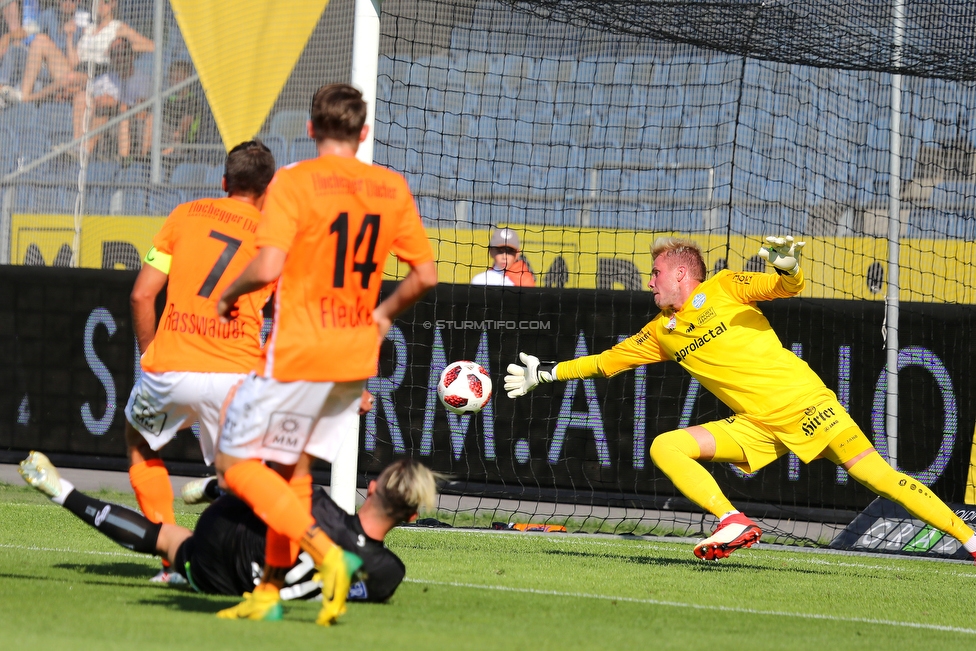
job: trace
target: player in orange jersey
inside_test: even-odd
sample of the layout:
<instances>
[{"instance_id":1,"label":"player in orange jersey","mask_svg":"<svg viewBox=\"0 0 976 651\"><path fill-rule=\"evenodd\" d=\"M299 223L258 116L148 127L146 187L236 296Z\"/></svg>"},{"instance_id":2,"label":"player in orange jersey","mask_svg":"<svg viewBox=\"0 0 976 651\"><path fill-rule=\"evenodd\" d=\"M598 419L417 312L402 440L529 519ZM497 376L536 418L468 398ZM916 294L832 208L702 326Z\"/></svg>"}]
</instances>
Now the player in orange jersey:
<instances>
[{"instance_id":1,"label":"player in orange jersey","mask_svg":"<svg viewBox=\"0 0 976 651\"><path fill-rule=\"evenodd\" d=\"M269 526L265 571L260 585L239 604L218 614L224 618L268 619L277 609L284 576L301 546L320 568L325 601L316 623L330 626L344 611L350 578L361 560L336 546L316 525L310 514L311 478L309 472L313 457L333 461L342 444L358 429L360 400L366 379L376 374L379 347L394 318L415 303L437 281L433 253L406 181L399 174L357 161L356 152L367 134L366 105L359 91L345 83L320 87L312 101L309 134L316 142L319 157L282 168L271 183L256 238L259 254L221 296L217 313L230 320L239 299L277 279L274 325L258 372L247 377L229 403L220 436L217 469L225 485L248 504ZM384 267L390 251L412 268L396 290L377 305ZM261 460L276 463L281 475L271 471Z\"/></svg>"},{"instance_id":2,"label":"player in orange jersey","mask_svg":"<svg viewBox=\"0 0 976 651\"><path fill-rule=\"evenodd\" d=\"M275 172L275 161L269 149L256 140L240 144L227 155L222 186L229 196L218 199L203 199L182 204L171 213L154 240L131 294L133 325L142 355L140 376L132 390L125 411L127 420L125 436L130 460L130 480L143 513L152 522L174 524L172 485L158 450L175 437L177 431L197 421L200 425L200 445L206 464L213 463L221 405L231 388L259 362L261 350L262 310L273 288L265 287L242 300L238 318L232 323L222 323L215 314L215 304L222 291L256 255L255 234L267 186ZM166 306L156 328L156 297L166 286ZM154 580L167 581L176 576L164 569Z\"/></svg>"}]
</instances>

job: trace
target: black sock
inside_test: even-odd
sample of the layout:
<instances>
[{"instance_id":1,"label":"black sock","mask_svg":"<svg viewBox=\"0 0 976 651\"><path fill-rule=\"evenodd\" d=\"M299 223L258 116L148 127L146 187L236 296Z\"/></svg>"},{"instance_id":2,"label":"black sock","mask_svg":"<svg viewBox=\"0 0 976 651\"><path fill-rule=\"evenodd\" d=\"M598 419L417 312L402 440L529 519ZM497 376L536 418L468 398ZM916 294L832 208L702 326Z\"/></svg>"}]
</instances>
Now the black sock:
<instances>
[{"instance_id":1,"label":"black sock","mask_svg":"<svg viewBox=\"0 0 976 651\"><path fill-rule=\"evenodd\" d=\"M151 554L156 554L156 544L162 525L150 521L141 514L124 506L108 503L89 496L75 489L65 497L63 506L82 520L122 546L137 552Z\"/></svg>"}]
</instances>

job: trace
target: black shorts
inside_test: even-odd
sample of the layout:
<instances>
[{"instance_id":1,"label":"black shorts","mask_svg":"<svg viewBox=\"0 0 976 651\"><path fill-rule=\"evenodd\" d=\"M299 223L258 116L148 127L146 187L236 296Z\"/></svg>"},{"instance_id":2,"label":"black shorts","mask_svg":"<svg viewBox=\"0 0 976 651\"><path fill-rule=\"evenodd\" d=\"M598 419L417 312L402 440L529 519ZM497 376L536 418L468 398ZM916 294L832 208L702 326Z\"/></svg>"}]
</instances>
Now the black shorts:
<instances>
[{"instance_id":1,"label":"black shorts","mask_svg":"<svg viewBox=\"0 0 976 651\"><path fill-rule=\"evenodd\" d=\"M193 583L191 579L192 570L190 560L193 554L193 537L191 536L184 541L180 546L177 551L174 564L172 569L185 578L195 590L200 591Z\"/></svg>"},{"instance_id":2,"label":"black shorts","mask_svg":"<svg viewBox=\"0 0 976 651\"><path fill-rule=\"evenodd\" d=\"M258 568L258 577L264 560L265 526L244 503L226 495L206 509L198 521L194 533L181 544L176 555L176 570L185 577L193 588L199 592L211 594L240 595L253 589L255 582L255 563Z\"/></svg>"}]
</instances>

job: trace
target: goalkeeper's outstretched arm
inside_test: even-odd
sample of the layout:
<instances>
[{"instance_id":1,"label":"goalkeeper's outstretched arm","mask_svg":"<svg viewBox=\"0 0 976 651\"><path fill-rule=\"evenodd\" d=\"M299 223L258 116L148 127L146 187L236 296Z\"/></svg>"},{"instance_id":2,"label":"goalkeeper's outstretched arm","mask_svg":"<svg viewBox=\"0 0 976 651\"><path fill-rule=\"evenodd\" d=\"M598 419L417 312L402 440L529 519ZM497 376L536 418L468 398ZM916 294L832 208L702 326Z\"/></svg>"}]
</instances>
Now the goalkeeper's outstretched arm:
<instances>
[{"instance_id":1,"label":"goalkeeper's outstretched arm","mask_svg":"<svg viewBox=\"0 0 976 651\"><path fill-rule=\"evenodd\" d=\"M543 362L538 357L522 352L519 357L523 365L510 364L507 369L508 373L505 377L504 388L510 398L520 397L535 389L539 384L574 379L582 379L596 377L607 377L600 365L601 355L590 355L567 361L558 362Z\"/></svg>"},{"instance_id":2,"label":"goalkeeper's outstretched arm","mask_svg":"<svg viewBox=\"0 0 976 651\"><path fill-rule=\"evenodd\" d=\"M589 355L566 361L554 362L542 362L538 357L525 353L520 353L521 364L509 364L505 378L504 389L511 398L523 396L534 389L541 383L600 377L607 378L624 371L633 369L646 364L662 361L666 358L657 342L652 321L644 327L641 331L599 354Z\"/></svg>"}]
</instances>

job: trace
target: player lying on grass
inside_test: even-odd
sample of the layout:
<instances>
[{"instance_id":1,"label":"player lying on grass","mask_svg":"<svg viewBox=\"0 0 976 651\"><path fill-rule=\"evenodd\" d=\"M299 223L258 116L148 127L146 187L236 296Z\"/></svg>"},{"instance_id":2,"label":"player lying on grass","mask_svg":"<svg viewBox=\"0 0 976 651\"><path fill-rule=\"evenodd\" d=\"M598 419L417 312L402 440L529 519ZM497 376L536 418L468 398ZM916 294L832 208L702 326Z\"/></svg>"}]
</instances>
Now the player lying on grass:
<instances>
[{"instance_id":1,"label":"player lying on grass","mask_svg":"<svg viewBox=\"0 0 976 651\"><path fill-rule=\"evenodd\" d=\"M152 522L134 510L91 497L74 488L42 452L32 452L20 465L20 473L26 482L120 545L137 552L162 556L199 592L239 596L250 592L260 579L265 559L266 526L242 501L231 495L221 496L202 513L193 531L175 524ZM397 524L415 520L420 508L434 508L436 501L436 477L429 469L414 460L403 459L390 464L368 487L366 500L355 517L346 513L332 501L321 486L313 491L312 514L318 526L344 549L353 551L364 561L359 575L349 592L349 599L375 602L388 600L405 576L405 568L400 559L383 545L384 536ZM281 591L282 599L311 599L321 595L321 583L313 577L317 570L308 555L302 554L285 576L286 585ZM280 620L282 613L280 606L264 615L266 620Z\"/></svg>"},{"instance_id":2,"label":"player lying on grass","mask_svg":"<svg viewBox=\"0 0 976 651\"><path fill-rule=\"evenodd\" d=\"M721 271L708 281L700 247L693 241L676 238L659 238L652 247L653 264L649 286L661 311L638 333L602 353L557 363L541 363L537 357L521 353L523 365L509 365L504 387L510 398L523 396L541 383L591 377L609 377L645 364L674 360L735 413L732 417L657 435L650 448L651 459L686 497L721 520L714 534L696 545L694 555L707 560L725 558L738 548L752 546L763 532L753 521L735 509L701 461L733 463L747 472L755 472L791 450L805 463L824 457L845 468L855 479L876 493L904 506L913 516L957 538L976 559L976 537L971 529L922 483L889 467L831 392L805 362L783 346L755 302L795 296L805 287L797 257L802 243L789 238L769 237L759 253L773 265L777 274Z\"/></svg>"}]
</instances>

